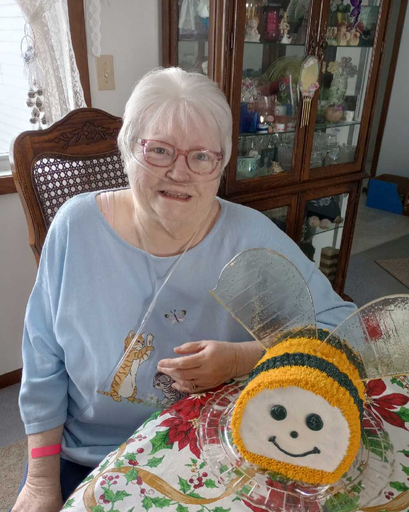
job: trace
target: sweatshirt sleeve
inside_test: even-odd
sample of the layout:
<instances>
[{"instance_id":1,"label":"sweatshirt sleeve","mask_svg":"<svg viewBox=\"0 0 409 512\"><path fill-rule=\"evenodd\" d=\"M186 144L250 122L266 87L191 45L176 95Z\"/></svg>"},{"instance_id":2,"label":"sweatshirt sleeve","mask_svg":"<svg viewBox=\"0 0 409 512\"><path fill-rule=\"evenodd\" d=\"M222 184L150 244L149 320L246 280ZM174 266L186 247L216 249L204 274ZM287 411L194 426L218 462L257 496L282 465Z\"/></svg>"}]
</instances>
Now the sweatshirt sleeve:
<instances>
[{"instance_id":1,"label":"sweatshirt sleeve","mask_svg":"<svg viewBox=\"0 0 409 512\"><path fill-rule=\"evenodd\" d=\"M68 386L68 376L65 368L63 351L55 339L49 295L45 286L38 279L29 300L26 313L22 347L23 359L23 374L19 402L22 419L25 425L26 434L34 434L52 429L66 422L68 398L67 394Z\"/></svg>"}]
</instances>

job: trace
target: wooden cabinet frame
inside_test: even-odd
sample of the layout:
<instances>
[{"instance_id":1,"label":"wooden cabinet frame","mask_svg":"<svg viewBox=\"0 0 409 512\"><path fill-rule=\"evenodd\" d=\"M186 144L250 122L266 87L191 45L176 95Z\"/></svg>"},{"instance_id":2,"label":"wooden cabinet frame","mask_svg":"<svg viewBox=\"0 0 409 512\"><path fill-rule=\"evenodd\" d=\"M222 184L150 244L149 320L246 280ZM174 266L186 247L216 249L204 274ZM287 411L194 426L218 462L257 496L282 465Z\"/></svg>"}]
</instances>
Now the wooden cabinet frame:
<instances>
[{"instance_id":1,"label":"wooden cabinet frame","mask_svg":"<svg viewBox=\"0 0 409 512\"><path fill-rule=\"evenodd\" d=\"M300 241L302 236L302 230L305 214L306 203L311 200L348 193L348 199L347 210L343 228L339 257L339 264L335 280L333 287L336 292L341 295L343 294L345 281L349 260L353 232L355 224L357 209L359 201L360 185L360 181L353 181L342 185L330 186L314 189L300 195L298 203L297 224L295 234L295 240Z\"/></svg>"}]
</instances>

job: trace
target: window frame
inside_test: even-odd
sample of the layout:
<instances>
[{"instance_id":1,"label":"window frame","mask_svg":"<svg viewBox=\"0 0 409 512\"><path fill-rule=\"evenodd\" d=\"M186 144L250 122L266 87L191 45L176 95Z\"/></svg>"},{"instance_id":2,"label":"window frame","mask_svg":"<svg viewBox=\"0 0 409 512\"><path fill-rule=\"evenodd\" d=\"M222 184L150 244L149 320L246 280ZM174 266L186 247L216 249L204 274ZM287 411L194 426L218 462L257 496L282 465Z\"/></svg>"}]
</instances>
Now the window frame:
<instances>
[{"instance_id":1,"label":"window frame","mask_svg":"<svg viewBox=\"0 0 409 512\"><path fill-rule=\"evenodd\" d=\"M83 0L70 0L67 2L72 42L82 85L84 93L85 101L88 107L92 107L91 100L90 81L89 74L85 24L84 7ZM0 155L0 195L13 193L17 192L10 170L9 157Z\"/></svg>"}]
</instances>

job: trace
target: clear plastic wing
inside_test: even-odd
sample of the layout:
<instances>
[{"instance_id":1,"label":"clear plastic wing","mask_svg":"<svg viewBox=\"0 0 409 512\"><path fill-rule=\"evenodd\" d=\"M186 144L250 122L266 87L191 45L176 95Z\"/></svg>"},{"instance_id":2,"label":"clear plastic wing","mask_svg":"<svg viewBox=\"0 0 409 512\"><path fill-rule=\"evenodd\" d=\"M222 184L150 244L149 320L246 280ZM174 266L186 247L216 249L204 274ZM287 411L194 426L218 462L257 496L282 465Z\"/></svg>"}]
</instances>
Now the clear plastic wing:
<instances>
[{"instance_id":1,"label":"clear plastic wing","mask_svg":"<svg viewBox=\"0 0 409 512\"><path fill-rule=\"evenodd\" d=\"M327 340L330 344L340 339L347 341L354 350L360 354L367 380L409 373L409 295L392 295L371 302L361 308L346 319L328 336Z\"/></svg>"},{"instance_id":2,"label":"clear plastic wing","mask_svg":"<svg viewBox=\"0 0 409 512\"><path fill-rule=\"evenodd\" d=\"M306 282L296 267L282 255L269 249L249 249L237 255L222 269L217 286L210 293L246 328L248 332L266 348L270 347L307 327L312 327L316 336L316 317L312 298Z\"/></svg>"}]
</instances>

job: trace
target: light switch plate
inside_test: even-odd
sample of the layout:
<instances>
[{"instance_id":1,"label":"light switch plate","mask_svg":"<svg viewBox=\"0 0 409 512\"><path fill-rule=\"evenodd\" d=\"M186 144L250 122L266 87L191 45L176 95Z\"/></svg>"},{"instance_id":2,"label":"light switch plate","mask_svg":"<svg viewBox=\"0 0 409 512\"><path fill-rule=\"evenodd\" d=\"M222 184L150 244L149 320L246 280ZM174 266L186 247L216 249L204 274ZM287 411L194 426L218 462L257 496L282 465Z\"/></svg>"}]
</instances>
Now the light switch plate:
<instances>
[{"instance_id":1,"label":"light switch plate","mask_svg":"<svg viewBox=\"0 0 409 512\"><path fill-rule=\"evenodd\" d=\"M98 82L98 90L115 90L114 66L113 61L113 55L101 55L100 57L96 57L96 63Z\"/></svg>"}]
</instances>

